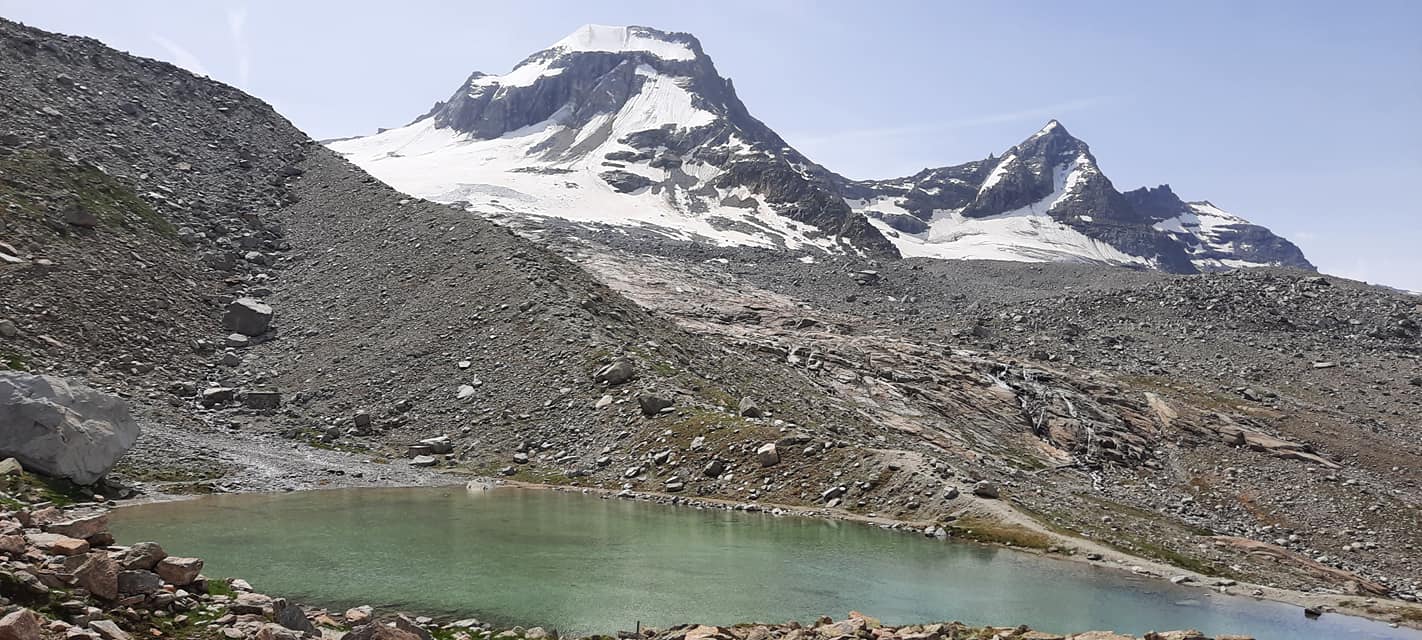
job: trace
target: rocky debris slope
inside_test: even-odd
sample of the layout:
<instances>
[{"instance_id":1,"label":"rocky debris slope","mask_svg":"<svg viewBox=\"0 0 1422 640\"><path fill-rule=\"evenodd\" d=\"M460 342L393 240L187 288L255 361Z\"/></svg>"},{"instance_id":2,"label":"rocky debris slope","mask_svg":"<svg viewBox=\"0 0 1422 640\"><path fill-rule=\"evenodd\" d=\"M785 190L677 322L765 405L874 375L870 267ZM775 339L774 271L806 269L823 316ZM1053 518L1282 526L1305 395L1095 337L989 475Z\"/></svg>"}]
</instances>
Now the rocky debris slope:
<instances>
[{"instance_id":1,"label":"rocky debris slope","mask_svg":"<svg viewBox=\"0 0 1422 640\"><path fill-rule=\"evenodd\" d=\"M131 397L134 416L154 440L138 442L136 464L119 467L127 479L158 483L183 482L188 490L334 482L324 464L312 462L302 478L288 460L237 455L222 449L278 435L379 463L398 459L399 470L366 477L420 477L408 463L486 473L513 468L516 453L558 477L611 472L612 450L665 437L639 410L639 396L655 394L689 416L681 427L689 438L731 417L741 397L784 394L784 405L807 423L865 425L845 403L804 393L794 367L751 365L737 348L699 339L648 313L547 250L456 209L402 196L315 144L256 99L161 63L126 56L95 43L0 22L0 43L7 85L3 105L13 157L63 158L62 170L81 172L126 204L121 222L77 230L56 222L58 204L32 198L14 204L28 212L5 230L24 262L0 267L0 304L9 366L84 377L91 386ZM766 424L755 447L792 427ZM189 456L162 456L169 445L195 446ZM625 372L615 380L594 375L612 363Z\"/></svg>"},{"instance_id":2,"label":"rocky debris slope","mask_svg":"<svg viewBox=\"0 0 1422 640\"><path fill-rule=\"evenodd\" d=\"M0 433L0 455L17 458L23 464L46 474L66 478L80 484L93 484L105 475L139 436L139 427L130 417L126 403L119 398L98 392L81 384L73 384L58 378L0 371L0 421L5 427Z\"/></svg>"},{"instance_id":3,"label":"rocky debris slope","mask_svg":"<svg viewBox=\"0 0 1422 640\"><path fill-rule=\"evenodd\" d=\"M846 508L904 519L1021 521L968 491L982 481L994 482L1003 500L1060 530L1216 576L1234 576L1322 591L1386 592L1403 599L1417 598L1416 566L1419 447L1415 431L1405 428L1422 395L1409 381L1417 364L1417 338L1409 331L1415 301L1392 292L1299 272L1253 272L1181 276L1085 267L939 262L807 264L766 252L706 251L667 258L623 253L588 244L567 253L635 300L672 314L688 329L741 343L767 362L790 362L835 396L851 399L877 431L867 434L839 431L856 457L875 447L875 463L859 458L878 477L867 485L810 474L800 494L776 495L790 502L810 496ZM1194 322L1210 339L1181 343L1180 332ZM1241 537L1276 546L1269 552L1238 543ZM1382 379L1356 371L1394 371L1383 387ZM794 460L797 469L823 462ZM697 464L693 451L675 453Z\"/></svg>"},{"instance_id":4,"label":"rocky debris slope","mask_svg":"<svg viewBox=\"0 0 1422 640\"><path fill-rule=\"evenodd\" d=\"M54 35L0 20L0 66L7 88L0 97L0 202L8 211L0 224L0 250L18 259L0 265L0 354L11 368L41 368L131 390L175 379L200 380L221 358L221 338L208 328L229 298L240 291L259 289L272 279L271 265L286 246L271 215L285 200L283 184L290 165L303 155L303 141L265 105L229 87L196 78L164 63L131 57L92 40Z\"/></svg>"}]
</instances>

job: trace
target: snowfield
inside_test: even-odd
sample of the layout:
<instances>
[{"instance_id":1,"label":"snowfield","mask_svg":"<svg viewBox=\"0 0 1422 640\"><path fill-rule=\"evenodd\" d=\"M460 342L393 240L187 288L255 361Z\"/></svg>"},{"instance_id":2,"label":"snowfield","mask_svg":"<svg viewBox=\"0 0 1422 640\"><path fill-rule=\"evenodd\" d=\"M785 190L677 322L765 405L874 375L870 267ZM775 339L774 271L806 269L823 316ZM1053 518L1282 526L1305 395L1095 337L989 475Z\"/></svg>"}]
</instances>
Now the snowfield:
<instances>
[{"instance_id":1,"label":"snowfield","mask_svg":"<svg viewBox=\"0 0 1422 640\"><path fill-rule=\"evenodd\" d=\"M1125 253L1106 243L1095 240L1050 217L1047 213L1060 202L1071 198L1083 172L1096 170L1085 156L1079 156L1071 163L1054 167L1054 192L1027 207L988 217L974 218L962 216L959 210L936 210L927 231L919 234L909 234L894 229L877 217L869 215L868 220L893 242L903 256L948 259L984 259L1014 261L1053 261L1152 266L1146 258ZM872 201L846 200L852 209L866 214L872 211L913 216L888 197L880 197ZM995 169L979 192L992 188L999 173ZM1016 160L1009 157L1002 160L999 167Z\"/></svg>"}]
</instances>

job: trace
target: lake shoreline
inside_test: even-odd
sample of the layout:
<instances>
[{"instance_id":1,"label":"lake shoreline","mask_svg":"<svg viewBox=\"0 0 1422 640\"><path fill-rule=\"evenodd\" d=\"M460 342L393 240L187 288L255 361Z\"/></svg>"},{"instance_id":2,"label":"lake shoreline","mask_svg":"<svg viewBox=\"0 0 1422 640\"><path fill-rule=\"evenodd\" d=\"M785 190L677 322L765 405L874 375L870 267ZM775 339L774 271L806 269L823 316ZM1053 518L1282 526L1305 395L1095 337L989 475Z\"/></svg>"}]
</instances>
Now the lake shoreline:
<instances>
[{"instance_id":1,"label":"lake shoreline","mask_svg":"<svg viewBox=\"0 0 1422 640\"><path fill-rule=\"evenodd\" d=\"M1393 620L1389 616L1396 613L1377 613L1348 601L1370 600L1422 613L1422 606L1403 601L1354 595L1316 594L1237 581L1230 585L1212 585L1217 579L1163 562L1135 556L1093 541L1066 536L1050 530L1024 516L1014 522L1021 524L1030 522L1038 533L1049 536L1061 545L1076 546L1077 553L1050 553L1040 549L954 537L956 542L981 544L1033 555L1129 573L1136 576L1223 594L1271 601L1300 607L1300 616L1305 608L1320 608L1333 614L1357 617L1422 630L1422 614L1411 620ZM851 522L889 529L905 530L923 536L923 530L935 524L927 521L909 521L879 516L863 515L827 507L803 507L770 503L737 501L699 496L689 497L663 492L636 491L619 499L637 499L661 503L677 501L684 504L735 510L739 506L754 504L762 511L781 515ZM580 487L492 478L478 478L469 483L482 482L492 487L496 486L602 495L616 497L624 491L590 487ZM1187 575L1189 580L1176 583L1172 578ZM1089 554L1100 554L1100 560L1088 559Z\"/></svg>"},{"instance_id":2,"label":"lake shoreline","mask_svg":"<svg viewBox=\"0 0 1422 640\"><path fill-rule=\"evenodd\" d=\"M1329 615L1351 616L1413 629L1422 629L1422 615L1403 619L1399 611L1409 610L1422 614L1422 607L1402 601L1337 594L1317 594L1234 581L1223 581L1162 562L1138 557L1092 541L1063 535L1049 530L1004 504L998 511L1009 511L1017 515L1014 524L1028 526L1054 541L1053 547L1069 552L1052 552L1042 549L953 537L954 542L971 542L1129 574L1140 578L1164 581L1220 594L1276 602L1299 607L1323 610ZM758 511L774 515L849 522L895 530L926 537L924 530L936 525L926 521L911 521L823 507L808 507L697 496L686 496L663 492L618 490L593 487L579 487L478 476L447 474L449 481L407 486L398 483L382 484L368 489L398 489L422 487L508 488L594 495L609 499L627 499L663 504L727 510ZM202 495L180 495L157 493L115 502L116 508L159 502L181 501L207 497ZM343 486L300 490L304 493L352 489ZM256 491L242 491L237 493L279 493Z\"/></svg>"}]
</instances>

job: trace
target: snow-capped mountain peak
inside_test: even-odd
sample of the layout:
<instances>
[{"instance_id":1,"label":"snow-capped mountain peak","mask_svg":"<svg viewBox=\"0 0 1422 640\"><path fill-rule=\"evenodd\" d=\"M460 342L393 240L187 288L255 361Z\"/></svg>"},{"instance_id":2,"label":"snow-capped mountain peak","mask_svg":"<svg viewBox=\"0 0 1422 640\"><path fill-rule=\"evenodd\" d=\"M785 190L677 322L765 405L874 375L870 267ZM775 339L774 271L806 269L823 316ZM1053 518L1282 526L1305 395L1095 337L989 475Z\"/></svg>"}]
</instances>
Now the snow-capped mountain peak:
<instances>
[{"instance_id":1,"label":"snow-capped mountain peak","mask_svg":"<svg viewBox=\"0 0 1422 640\"><path fill-rule=\"evenodd\" d=\"M581 27L548 49L562 53L583 52L623 53L632 52L644 52L666 60L692 60L700 55L700 44L692 35L684 33L673 33L640 26L611 26L590 24Z\"/></svg>"},{"instance_id":2,"label":"snow-capped mountain peak","mask_svg":"<svg viewBox=\"0 0 1422 640\"><path fill-rule=\"evenodd\" d=\"M370 136L330 142L331 147L398 189L433 200L461 204L474 213L507 219L556 217L602 228L637 228L677 240L883 257L918 256L945 258L1097 262L1186 272L1235 266L1282 265L1312 268L1295 246L1263 229L1205 203L1184 203L1165 187L1122 193L1111 183L1086 144L1055 119L998 156L890 180L852 181L813 163L753 116L693 36L642 27L588 25L529 57L502 76L475 72L448 98L409 125Z\"/></svg>"},{"instance_id":3,"label":"snow-capped mountain peak","mask_svg":"<svg viewBox=\"0 0 1422 640\"><path fill-rule=\"evenodd\" d=\"M334 142L330 146L398 188L434 200L464 203L474 211L491 215L550 216L590 223L639 226L682 240L898 257L892 245L834 193L827 171L797 153L764 124L752 117L693 36L639 27L609 27L587 26L523 61L505 76L475 73L452 96L409 125L372 136Z\"/></svg>"}]
</instances>

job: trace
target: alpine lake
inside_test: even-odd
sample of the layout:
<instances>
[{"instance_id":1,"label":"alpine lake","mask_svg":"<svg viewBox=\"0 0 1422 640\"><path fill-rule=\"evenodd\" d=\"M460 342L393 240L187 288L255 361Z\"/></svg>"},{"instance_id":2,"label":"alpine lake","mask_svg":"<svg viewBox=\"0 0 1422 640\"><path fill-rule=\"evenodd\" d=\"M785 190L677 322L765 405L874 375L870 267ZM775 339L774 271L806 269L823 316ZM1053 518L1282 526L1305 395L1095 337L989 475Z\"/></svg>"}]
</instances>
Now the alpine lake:
<instances>
[{"instance_id":1,"label":"alpine lake","mask_svg":"<svg viewBox=\"0 0 1422 640\"><path fill-rule=\"evenodd\" d=\"M1420 639L1422 632L1338 614L1307 620L1299 607L1175 584L1102 567L972 543L938 540L858 523L651 503L552 490L448 487L334 490L272 494L221 495L119 508L111 516L113 532L123 544L156 539L172 554L205 558L207 576L241 576L261 591L335 609L365 604L429 615L476 618L501 624L542 625L569 634L613 633L640 625L660 627L689 622L711 624L800 621L858 611L892 624L958 620L969 624L1018 625L1059 632L1097 629L1139 634L1152 630L1195 628L1209 634L1249 634L1261 640L1332 639Z\"/></svg>"}]
</instances>

